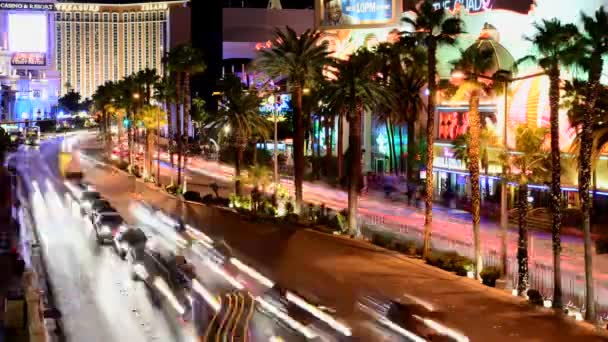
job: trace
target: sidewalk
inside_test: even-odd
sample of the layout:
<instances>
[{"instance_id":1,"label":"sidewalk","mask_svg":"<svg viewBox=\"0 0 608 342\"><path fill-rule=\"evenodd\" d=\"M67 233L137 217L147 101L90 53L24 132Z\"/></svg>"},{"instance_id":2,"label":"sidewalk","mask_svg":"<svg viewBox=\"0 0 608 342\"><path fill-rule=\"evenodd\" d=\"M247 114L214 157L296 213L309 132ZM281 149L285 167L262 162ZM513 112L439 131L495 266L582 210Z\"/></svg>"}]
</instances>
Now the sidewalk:
<instances>
[{"instance_id":1,"label":"sidewalk","mask_svg":"<svg viewBox=\"0 0 608 342\"><path fill-rule=\"evenodd\" d=\"M535 308L503 291L485 287L472 280L456 276L427 265L420 260L407 258L392 252L380 249L363 242L324 234L308 230L289 231L272 226L244 221L237 215L216 208L187 204L165 194L147 187L140 187L144 198L151 203L175 215L181 215L189 222L212 236L221 237L255 267L279 283L298 292L311 293L326 305L336 308L338 317L345 318L361 341L371 341L358 313L355 309L356 300L361 293L372 291L391 297L398 297L406 293L421 298L447 314L446 322L466 334L473 341L608 341L606 336L597 334L591 326L568 319L547 309ZM86 176L128 219L128 204L131 199L123 190L129 186L127 177L122 174L112 175L108 170L97 168L87 169Z\"/></svg>"}]
</instances>

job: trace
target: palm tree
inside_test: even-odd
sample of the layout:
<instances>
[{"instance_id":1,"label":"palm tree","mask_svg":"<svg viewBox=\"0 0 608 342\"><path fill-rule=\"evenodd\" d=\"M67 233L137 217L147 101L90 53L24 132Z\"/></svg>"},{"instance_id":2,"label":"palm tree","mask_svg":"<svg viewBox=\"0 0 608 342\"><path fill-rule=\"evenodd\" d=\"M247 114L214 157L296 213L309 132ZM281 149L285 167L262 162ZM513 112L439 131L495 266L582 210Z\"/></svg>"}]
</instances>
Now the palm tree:
<instances>
[{"instance_id":1,"label":"palm tree","mask_svg":"<svg viewBox=\"0 0 608 342\"><path fill-rule=\"evenodd\" d=\"M145 129L146 153L144 168L144 174L150 177L153 173L153 153L154 137L160 127L166 124L166 114L160 107L151 105L145 105L142 109L139 116L140 121L142 122ZM160 180L160 175L155 175L157 180Z\"/></svg>"},{"instance_id":2,"label":"palm tree","mask_svg":"<svg viewBox=\"0 0 608 342\"><path fill-rule=\"evenodd\" d=\"M167 116L166 118L167 126L167 142L168 144L167 148L170 155L170 161L172 168L174 165L174 158L173 149L168 145L172 143L171 142L171 137L173 137L173 133L171 121L173 117L173 110L172 104L175 103L176 97L176 92L174 79L169 75L167 75L158 80L158 81L154 87L155 91L155 99L160 103L164 104L164 108Z\"/></svg>"},{"instance_id":3,"label":"palm tree","mask_svg":"<svg viewBox=\"0 0 608 342\"><path fill-rule=\"evenodd\" d=\"M429 257L432 219L433 183L434 130L437 84L437 48L441 45L453 45L456 41L456 36L463 32L463 23L460 18L449 16L448 12L442 9L436 10L432 0L425 0L414 12L416 16L415 19L404 17L402 20L413 28L412 32L404 32L405 37L413 37L423 44L427 49L427 78L429 94L427 108L427 113L426 142L427 146L426 157L426 182L425 215L425 227L423 257L425 258Z\"/></svg>"},{"instance_id":4,"label":"palm tree","mask_svg":"<svg viewBox=\"0 0 608 342\"><path fill-rule=\"evenodd\" d=\"M302 99L304 90L313 80L323 78L322 74L324 67L329 61L326 41L321 41L321 33L309 30L299 35L289 27L284 30L275 30L275 37L272 42L272 48L261 50L255 62L256 67L274 79L287 78L289 90L291 90L294 108L294 118L295 126L293 151L294 155L294 175L296 206L296 212L300 212L302 205L302 185L305 165L304 154L304 145L305 129Z\"/></svg>"},{"instance_id":5,"label":"palm tree","mask_svg":"<svg viewBox=\"0 0 608 342\"><path fill-rule=\"evenodd\" d=\"M482 267L481 243L480 238L480 217L481 201L480 178L480 161L481 151L480 144L482 127L479 109L480 96L488 86L485 74L495 65L493 57L495 52L492 48L483 48L487 45L480 45L477 47L469 48L461 53L461 58L453 63L457 69L464 73L464 81L460 86L461 91L465 93L468 98L469 104L469 127L467 133L469 137L467 146L468 166L470 175L471 189L471 200L472 204L471 208L474 240L476 275L479 280Z\"/></svg>"},{"instance_id":6,"label":"palm tree","mask_svg":"<svg viewBox=\"0 0 608 342\"><path fill-rule=\"evenodd\" d=\"M581 201L581 211L582 209L585 252L586 302L586 309L585 316L586 320L593 321L597 320L596 313L593 279L591 229L590 215L591 201L589 193L589 188L591 181L591 159L593 147L593 140L592 136L594 112L597 110L596 106L601 90L600 80L603 70L603 57L608 54L608 38L606 34L608 27L608 14L602 5L592 17L581 13L584 30L581 41L584 51L582 58L578 61L588 73L588 81L589 91L587 101L587 107L583 116L581 131L581 149L579 157L579 194Z\"/></svg>"},{"instance_id":7,"label":"palm tree","mask_svg":"<svg viewBox=\"0 0 608 342\"><path fill-rule=\"evenodd\" d=\"M157 73L156 69L145 68L145 69L138 71L135 76L137 83L141 85L143 89L143 102L149 106L152 99L152 91L160 79L160 77Z\"/></svg>"},{"instance_id":8,"label":"palm tree","mask_svg":"<svg viewBox=\"0 0 608 342\"><path fill-rule=\"evenodd\" d=\"M482 129L479 140L480 154L480 164L486 176L486 197L489 196L489 181L487 176L489 175L489 149L498 145L498 137L490 130L486 129ZM463 161L468 168L469 157L468 156L468 148L470 139L470 135L468 132L457 137L452 142L454 153L454 158Z\"/></svg>"},{"instance_id":9,"label":"palm tree","mask_svg":"<svg viewBox=\"0 0 608 342\"><path fill-rule=\"evenodd\" d=\"M220 128L229 128L229 133L234 144L235 148L235 192L238 196L242 195L241 176L241 170L243 162L244 152L247 144L251 139L254 134L259 134L268 135L270 128L267 120L259 114L259 107L262 101L255 90L248 90L244 89L239 78L229 75L224 80L225 87L219 110L216 115L209 118L211 127Z\"/></svg>"},{"instance_id":10,"label":"palm tree","mask_svg":"<svg viewBox=\"0 0 608 342\"><path fill-rule=\"evenodd\" d=\"M349 148L351 152L351 165L349 165L348 194L348 228L357 236L361 235L357 225L357 214L359 187L359 180L361 176L362 140L362 116L365 110L370 111L374 109L381 103L390 101L389 93L378 79L378 61L369 50L363 49L353 54L348 61L342 61L336 62L334 71L335 79L329 85L332 102L339 108L343 108L348 115L349 123Z\"/></svg>"},{"instance_id":11,"label":"palm tree","mask_svg":"<svg viewBox=\"0 0 608 342\"><path fill-rule=\"evenodd\" d=\"M177 140L178 164L178 175L177 179L178 185L181 185L183 164L182 160L184 139L189 134L184 132L184 129L188 130L190 121L191 96L190 81L191 76L206 71L206 65L203 60L202 51L187 44L182 44L170 50L166 58L167 68L175 77L176 85L175 85L178 108L177 119L177 130L176 134ZM183 122L181 118L181 109L183 109Z\"/></svg>"},{"instance_id":12,"label":"palm tree","mask_svg":"<svg viewBox=\"0 0 608 342\"><path fill-rule=\"evenodd\" d=\"M540 23L534 23L535 35L525 38L534 45L540 56L539 64L549 76L550 82L549 97L550 115L551 151L552 171L551 184L552 228L552 237L554 272L554 284L553 307L562 308L561 265L560 257L561 251L561 239L560 234L562 213L561 208L562 204L561 193L561 168L559 138L559 125L560 77L561 65L572 65L577 52L577 46L578 28L572 24L563 24L557 19L544 20Z\"/></svg>"},{"instance_id":13,"label":"palm tree","mask_svg":"<svg viewBox=\"0 0 608 342\"><path fill-rule=\"evenodd\" d=\"M516 149L519 153L511 155L504 154L505 162L513 166L517 171L510 175L512 181L516 182L518 186L517 206L518 212L518 247L517 251L518 269L518 279L517 290L519 295L523 295L529 286L528 259L528 227L527 216L529 204L528 203L528 184L533 183L543 183L549 171L549 162L546 151L543 148L547 132L545 128L535 128L526 126L522 126L517 128L516 137Z\"/></svg>"},{"instance_id":14,"label":"palm tree","mask_svg":"<svg viewBox=\"0 0 608 342\"><path fill-rule=\"evenodd\" d=\"M138 86L133 76L128 76L116 83L116 96L115 101L118 106L124 109L127 118L129 123L127 128L128 144L128 160L130 165L133 165L133 127L135 116L135 105L134 96L138 91Z\"/></svg>"},{"instance_id":15,"label":"palm tree","mask_svg":"<svg viewBox=\"0 0 608 342\"><path fill-rule=\"evenodd\" d=\"M101 113L101 126L105 144L106 152L109 156L111 152L111 143L112 137L110 131L110 126L111 116L113 112L113 108L114 96L116 92L116 83L109 81L98 87L92 97L95 109Z\"/></svg>"}]
</instances>

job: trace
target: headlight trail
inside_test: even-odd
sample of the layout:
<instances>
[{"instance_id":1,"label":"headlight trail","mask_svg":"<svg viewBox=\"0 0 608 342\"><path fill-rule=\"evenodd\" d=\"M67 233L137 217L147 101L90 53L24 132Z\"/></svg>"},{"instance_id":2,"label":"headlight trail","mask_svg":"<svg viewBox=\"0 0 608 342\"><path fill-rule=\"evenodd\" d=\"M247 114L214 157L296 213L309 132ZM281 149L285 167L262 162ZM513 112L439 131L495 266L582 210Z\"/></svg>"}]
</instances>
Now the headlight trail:
<instances>
[{"instance_id":1,"label":"headlight trail","mask_svg":"<svg viewBox=\"0 0 608 342\"><path fill-rule=\"evenodd\" d=\"M289 325L290 327L304 335L308 339L314 339L317 335L313 331L299 322L295 320L278 308L272 304L260 297L256 297L255 300L260 304L262 308L268 311Z\"/></svg>"},{"instance_id":2,"label":"headlight trail","mask_svg":"<svg viewBox=\"0 0 608 342\"><path fill-rule=\"evenodd\" d=\"M323 321L339 332L346 336L351 336L352 334L351 328L338 321L326 313L320 310L314 306L308 303L304 300L298 296L288 291L286 295L286 299L312 314L314 316Z\"/></svg>"},{"instance_id":3,"label":"headlight trail","mask_svg":"<svg viewBox=\"0 0 608 342\"><path fill-rule=\"evenodd\" d=\"M259 282L266 287L271 288L274 286L274 282L264 276L260 273L254 269L246 265L236 258L230 258L230 262L240 270L253 278Z\"/></svg>"}]
</instances>

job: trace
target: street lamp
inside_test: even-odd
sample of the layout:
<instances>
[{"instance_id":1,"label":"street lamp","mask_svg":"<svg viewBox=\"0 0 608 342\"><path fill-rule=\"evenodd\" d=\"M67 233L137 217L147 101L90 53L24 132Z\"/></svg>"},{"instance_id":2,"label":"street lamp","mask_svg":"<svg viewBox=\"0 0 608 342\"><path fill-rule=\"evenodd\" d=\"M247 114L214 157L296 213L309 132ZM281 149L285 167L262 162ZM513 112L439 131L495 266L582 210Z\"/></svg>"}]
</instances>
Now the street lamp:
<instances>
[{"instance_id":1,"label":"street lamp","mask_svg":"<svg viewBox=\"0 0 608 342\"><path fill-rule=\"evenodd\" d=\"M278 168L278 123L277 112L275 106L275 95L271 94L267 100L269 105L272 106L272 112L274 124L274 143L273 166L273 170L274 174L273 175L275 186L278 186L279 183Z\"/></svg>"}]
</instances>

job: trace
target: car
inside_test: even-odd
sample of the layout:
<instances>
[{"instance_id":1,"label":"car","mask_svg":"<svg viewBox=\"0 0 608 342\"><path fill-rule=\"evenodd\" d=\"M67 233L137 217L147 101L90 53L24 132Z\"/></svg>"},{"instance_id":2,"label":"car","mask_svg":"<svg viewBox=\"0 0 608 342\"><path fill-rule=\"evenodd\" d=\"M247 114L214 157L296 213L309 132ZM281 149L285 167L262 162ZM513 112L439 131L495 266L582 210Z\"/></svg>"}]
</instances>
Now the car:
<instances>
[{"instance_id":1,"label":"car","mask_svg":"<svg viewBox=\"0 0 608 342\"><path fill-rule=\"evenodd\" d=\"M99 244L103 244L107 241L112 240L113 242L114 237L125 223L121 216L117 213L113 212L108 213L103 213L95 217L93 224L93 228L95 233L96 239Z\"/></svg>"},{"instance_id":2,"label":"car","mask_svg":"<svg viewBox=\"0 0 608 342\"><path fill-rule=\"evenodd\" d=\"M404 295L400 298L394 299L374 294L368 294L361 296L358 302L359 309L371 317L378 324L383 328L403 337L407 340L446 341L460 342L461 341L468 341L468 338L459 332L444 325L441 321L445 321L445 313L435 310L431 305L420 300L412 296Z\"/></svg>"},{"instance_id":3,"label":"car","mask_svg":"<svg viewBox=\"0 0 608 342\"><path fill-rule=\"evenodd\" d=\"M97 217L104 214L117 213L116 209L115 208L110 206L111 207L106 207L95 210L92 210L89 217L92 223L93 222L94 222Z\"/></svg>"},{"instance_id":4,"label":"car","mask_svg":"<svg viewBox=\"0 0 608 342\"><path fill-rule=\"evenodd\" d=\"M190 298L190 292L192 281L195 277L194 267L182 256L177 254L165 245L164 245L161 238L155 237L147 240L143 249L135 250L134 248L129 254L129 259L132 269L132 275L134 280L143 282L151 295L153 302L160 307L164 298L184 320L188 320L191 307Z\"/></svg>"},{"instance_id":5,"label":"car","mask_svg":"<svg viewBox=\"0 0 608 342\"><path fill-rule=\"evenodd\" d=\"M81 214L84 215L88 216L92 218L94 212L102 211L103 210L112 207L110 203L106 200L102 198L98 198L100 199L93 199L87 206L83 205L81 208Z\"/></svg>"},{"instance_id":6,"label":"car","mask_svg":"<svg viewBox=\"0 0 608 342\"><path fill-rule=\"evenodd\" d=\"M144 231L140 228L136 226L126 225L122 225L113 239L113 245L114 249L120 258L124 260L129 253L136 258L138 252L133 249L141 249L145 247L145 244L148 239Z\"/></svg>"},{"instance_id":7,"label":"car","mask_svg":"<svg viewBox=\"0 0 608 342\"><path fill-rule=\"evenodd\" d=\"M99 192L86 190L81 192L78 197L78 201L80 205L81 209L83 209L87 211L90 210L91 205L94 200L101 199L101 195Z\"/></svg>"}]
</instances>

